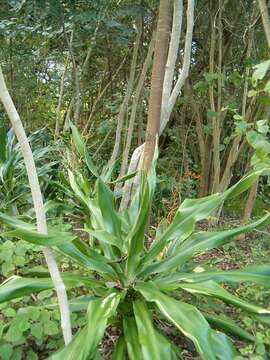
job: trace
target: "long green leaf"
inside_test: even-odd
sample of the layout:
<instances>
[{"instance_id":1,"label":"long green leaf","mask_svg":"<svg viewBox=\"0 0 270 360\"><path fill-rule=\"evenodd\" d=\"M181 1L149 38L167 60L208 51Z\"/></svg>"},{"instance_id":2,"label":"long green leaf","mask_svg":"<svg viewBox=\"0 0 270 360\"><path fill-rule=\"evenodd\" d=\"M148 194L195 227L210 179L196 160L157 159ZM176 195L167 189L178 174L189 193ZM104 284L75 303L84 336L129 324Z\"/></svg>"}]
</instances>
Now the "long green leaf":
<instances>
[{"instance_id":1,"label":"long green leaf","mask_svg":"<svg viewBox=\"0 0 270 360\"><path fill-rule=\"evenodd\" d=\"M111 234L104 230L97 230L83 229L81 230L85 231L98 240L102 242L106 243L110 245L116 246L119 250L122 250L122 244L121 239L120 239L112 234Z\"/></svg>"},{"instance_id":2,"label":"long green leaf","mask_svg":"<svg viewBox=\"0 0 270 360\"><path fill-rule=\"evenodd\" d=\"M67 232L62 232L51 229L49 229L49 233L47 235L41 234L34 230L32 230L33 226L29 224L15 218L2 213L0 213L0 220L5 224L16 229L14 230L8 231L3 234L6 236L15 237L23 240L37 245L52 246L57 246L57 245L70 242L77 237Z\"/></svg>"},{"instance_id":3,"label":"long green leaf","mask_svg":"<svg viewBox=\"0 0 270 360\"><path fill-rule=\"evenodd\" d=\"M110 182L110 184L115 184L123 182L132 178L135 176L136 176L137 172L135 172L125 175L122 177Z\"/></svg>"},{"instance_id":4,"label":"long green leaf","mask_svg":"<svg viewBox=\"0 0 270 360\"><path fill-rule=\"evenodd\" d=\"M83 251L80 247L76 242L71 242L73 243L68 243L57 246L57 248L60 252L74 260L79 264L82 265L91 270L94 270L101 273L108 274L109 276L114 278L116 274L112 268L108 263L108 261L105 257L101 255L96 251L89 248L87 249L87 253Z\"/></svg>"},{"instance_id":5,"label":"long green leaf","mask_svg":"<svg viewBox=\"0 0 270 360\"><path fill-rule=\"evenodd\" d=\"M143 174L141 181L140 203L139 210L138 214L133 227L127 237L128 247L128 257L127 262L126 269L128 276L132 279L135 273L137 266L140 261L140 256L144 249L144 237L145 227L147 223L148 219L149 210L151 202L151 196L148 182L145 176Z\"/></svg>"},{"instance_id":6,"label":"long green leaf","mask_svg":"<svg viewBox=\"0 0 270 360\"><path fill-rule=\"evenodd\" d=\"M254 266L243 269L237 269L227 271L213 270L202 271L200 268L200 272L184 273L178 273L168 276L160 278L154 281L155 285L161 290L165 291L177 289L180 282L196 283L211 280L213 280L218 283L223 282L235 283L242 282L252 282L266 287L270 287L270 265L262 265L260 266Z\"/></svg>"},{"instance_id":7,"label":"long green leaf","mask_svg":"<svg viewBox=\"0 0 270 360\"><path fill-rule=\"evenodd\" d=\"M211 339L211 330L207 322L203 316L194 306L174 299L160 292L153 284L148 282L149 283L140 283L136 285L135 289L141 293L147 301L155 302L162 314L186 336L192 340L198 352L203 360L215 360L216 358L215 353Z\"/></svg>"},{"instance_id":8,"label":"long green leaf","mask_svg":"<svg viewBox=\"0 0 270 360\"><path fill-rule=\"evenodd\" d=\"M231 340L224 334L219 332L213 331L211 333L212 342L217 359L222 360L231 360L235 358L238 354Z\"/></svg>"},{"instance_id":9,"label":"long green leaf","mask_svg":"<svg viewBox=\"0 0 270 360\"><path fill-rule=\"evenodd\" d=\"M74 124L71 123L71 127L73 139L75 145L78 152L84 159L87 166L89 170L94 176L98 178L99 176L98 172L86 148L86 146L77 128Z\"/></svg>"},{"instance_id":10,"label":"long green leaf","mask_svg":"<svg viewBox=\"0 0 270 360\"><path fill-rule=\"evenodd\" d=\"M159 236L154 242L148 253L146 255L143 260L144 264L148 263L154 259L164 248L171 240L177 239L178 244L179 243L183 242L194 230L195 223L208 217L226 200L238 195L248 189L266 169L261 169L263 170L256 171L243 178L239 182L223 193L211 195L200 199L186 199L178 209L172 222L167 228L164 233Z\"/></svg>"},{"instance_id":11,"label":"long green leaf","mask_svg":"<svg viewBox=\"0 0 270 360\"><path fill-rule=\"evenodd\" d=\"M112 360L124 360L125 358L126 350L126 346L125 339L123 335L120 335L116 343L115 348L112 355Z\"/></svg>"},{"instance_id":12,"label":"long green leaf","mask_svg":"<svg viewBox=\"0 0 270 360\"><path fill-rule=\"evenodd\" d=\"M9 301L13 299L32 294L33 293L53 288L52 282L50 278L43 279L27 278L23 278L14 276L4 281L0 286L0 302L4 302Z\"/></svg>"},{"instance_id":13,"label":"long green leaf","mask_svg":"<svg viewBox=\"0 0 270 360\"><path fill-rule=\"evenodd\" d=\"M93 301L99 299L99 297L91 295L82 295L84 296L77 297L72 299L68 301L69 303L69 308L72 313L75 312L77 312L86 311L88 307L90 301ZM52 303L54 304L47 304L43 305L43 308L50 309L55 310L53 309L58 309L59 305L56 303Z\"/></svg>"},{"instance_id":14,"label":"long green leaf","mask_svg":"<svg viewBox=\"0 0 270 360\"><path fill-rule=\"evenodd\" d=\"M112 234L118 238L121 242L121 222L115 209L115 199L112 191L98 178L96 186L98 204L102 214L102 221L107 232Z\"/></svg>"},{"instance_id":15,"label":"long green leaf","mask_svg":"<svg viewBox=\"0 0 270 360\"><path fill-rule=\"evenodd\" d=\"M107 325L108 319L114 315L116 309L120 299L119 295L115 293L112 293L104 299L101 299L90 301L89 304L86 317L87 317L87 325L82 329L78 331L78 332L70 344L50 357L49 359L54 360L87 360L92 358L96 355L97 347L102 338Z\"/></svg>"},{"instance_id":16,"label":"long green leaf","mask_svg":"<svg viewBox=\"0 0 270 360\"><path fill-rule=\"evenodd\" d=\"M0 286L0 302L5 302L17 298L24 296L30 295L33 293L37 293L41 291L50 289L54 288L51 278L25 278L14 276L3 282ZM65 285L72 287L78 287L83 286L92 289L98 288L102 287L102 282L99 282L96 280L89 279L85 277L69 274L63 273L62 275Z\"/></svg>"},{"instance_id":17,"label":"long green leaf","mask_svg":"<svg viewBox=\"0 0 270 360\"><path fill-rule=\"evenodd\" d=\"M270 310L265 309L255 305L249 303L241 299L236 296L231 294L213 281L211 280L204 282L200 283L186 284L181 284L179 287L191 293L196 293L218 298L224 301L242 309L248 312L257 314L270 316Z\"/></svg>"},{"instance_id":18,"label":"long green leaf","mask_svg":"<svg viewBox=\"0 0 270 360\"><path fill-rule=\"evenodd\" d=\"M3 120L1 120L0 125L0 164L1 162L3 163L6 159L6 151L7 139L7 135L5 127L3 123Z\"/></svg>"},{"instance_id":19,"label":"long green leaf","mask_svg":"<svg viewBox=\"0 0 270 360\"><path fill-rule=\"evenodd\" d=\"M255 337L251 334L244 330L232 321L230 318L222 316L216 316L204 313L203 314L203 315L210 324L225 332L233 335L238 337L239 338L250 341L255 341Z\"/></svg>"},{"instance_id":20,"label":"long green leaf","mask_svg":"<svg viewBox=\"0 0 270 360\"><path fill-rule=\"evenodd\" d=\"M128 356L129 360L143 360L143 359L139 342L138 331L135 319L130 317L131 318L124 318L123 323L124 335L127 347Z\"/></svg>"},{"instance_id":21,"label":"long green leaf","mask_svg":"<svg viewBox=\"0 0 270 360\"><path fill-rule=\"evenodd\" d=\"M194 234L183 244L178 248L176 253L171 256L150 265L143 271L141 272L140 276L146 276L152 273L157 273L168 272L177 267L181 266L186 261L196 254L200 253L200 252L209 250L215 247L217 247L225 243L230 240L234 237L240 234L250 231L259 226L265 225L269 223L270 219L270 214L267 214L262 218L254 222L244 226L229 230L222 231L216 232L199 232Z\"/></svg>"},{"instance_id":22,"label":"long green leaf","mask_svg":"<svg viewBox=\"0 0 270 360\"><path fill-rule=\"evenodd\" d=\"M171 358L172 351L171 347L169 343L161 340L161 338L153 326L152 320L149 312L144 302L138 299L133 305L135 317L136 322L138 330L139 341L141 345L143 357L144 360L170 360Z\"/></svg>"}]
</instances>

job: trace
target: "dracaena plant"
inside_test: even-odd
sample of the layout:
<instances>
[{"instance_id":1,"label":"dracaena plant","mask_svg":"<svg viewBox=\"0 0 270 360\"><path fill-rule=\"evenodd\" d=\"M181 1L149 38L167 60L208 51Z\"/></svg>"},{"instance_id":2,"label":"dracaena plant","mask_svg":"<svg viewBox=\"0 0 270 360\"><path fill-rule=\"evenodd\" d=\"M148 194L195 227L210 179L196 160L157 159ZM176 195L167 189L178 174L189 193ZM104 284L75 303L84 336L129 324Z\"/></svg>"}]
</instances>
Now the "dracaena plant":
<instances>
[{"instance_id":1,"label":"dracaena plant","mask_svg":"<svg viewBox=\"0 0 270 360\"><path fill-rule=\"evenodd\" d=\"M19 146L17 142L12 128L7 131L2 122L0 122L0 209L11 214L17 214L17 208L31 204L31 197L29 193L26 178L26 172ZM49 187L49 180L54 170L53 168L57 163L56 161L52 161L49 159L52 153L52 146L50 145L44 147L43 144L48 141L48 134L46 129L39 129L29 136L29 141L35 148L33 155L39 166L38 171L39 178L43 186L43 192Z\"/></svg>"},{"instance_id":2,"label":"dracaena plant","mask_svg":"<svg viewBox=\"0 0 270 360\"><path fill-rule=\"evenodd\" d=\"M94 187L91 191L81 184L87 184L70 172L70 181L75 197L85 210L86 224L84 230L90 235L89 240L80 240L79 236L50 229L48 236L38 234L29 224L0 214L1 222L12 228L7 234L40 245L49 245L83 267L85 271L83 276L63 272L63 278L67 286L74 287L83 286L88 295L70 300L71 306L81 304L81 308L87 303L86 326L79 330L70 344L50 356L53 360L73 360L102 359L99 347L107 327L112 324L119 328L119 337L113 350L112 359L117 360L129 359L134 360L142 359L153 360L181 359L181 352L157 325L159 319L172 324L181 333L192 341L200 357L205 360L224 359L232 360L238 353L226 332L249 341L254 341L253 335L245 331L230 319L225 319L202 311L187 301L186 293L198 294L204 297L216 298L249 313L260 322L270 322L270 311L241 299L224 288L223 283L251 282L269 287L270 266L258 266L237 270L223 271L213 268L207 270L191 262L194 256L224 244L240 234L270 223L270 214L266 215L261 219L247 225L223 231L196 231L195 226L198 221L208 218L224 201L238 195L250 187L253 182L265 171L261 169L249 174L225 192L198 199L187 199L181 204L172 221L165 229L158 229L149 248L145 233L155 186L155 168L154 164L148 175L142 174L140 186L132 201L129 210L123 212L117 211L115 194L96 169L76 128L72 127L76 147L91 173L97 178ZM23 278L13 277L0 286L0 302L6 301L46 289L52 288L51 280L36 273L34 277Z\"/></svg>"}]
</instances>

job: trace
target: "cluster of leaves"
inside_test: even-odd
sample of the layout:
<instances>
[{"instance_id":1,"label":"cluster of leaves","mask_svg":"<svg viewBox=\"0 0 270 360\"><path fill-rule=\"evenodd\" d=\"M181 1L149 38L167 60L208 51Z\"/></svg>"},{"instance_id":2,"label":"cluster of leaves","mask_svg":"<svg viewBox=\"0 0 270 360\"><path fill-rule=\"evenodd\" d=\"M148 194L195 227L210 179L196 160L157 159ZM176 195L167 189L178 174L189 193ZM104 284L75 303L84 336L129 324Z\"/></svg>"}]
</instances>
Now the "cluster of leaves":
<instances>
[{"instance_id":1,"label":"cluster of leaves","mask_svg":"<svg viewBox=\"0 0 270 360\"><path fill-rule=\"evenodd\" d=\"M148 176L142 174L140 186L128 211L120 212L116 207L117 197L110 188L108 171L100 175L92 161L77 128L72 127L74 144L90 173L97 180L93 189L82 174L69 170L69 179L75 201L81 204L86 218L83 231L90 235L88 239L79 239L80 233L74 234L51 228L47 236L38 234L33 225L10 217L1 213L1 222L12 229L9 235L39 245L51 245L59 252L81 266L88 272L87 276L64 272L63 279L69 288L83 287L85 294L70 300L71 305L82 310L87 308L86 325L79 330L71 343L52 355L52 359L101 359L98 347L107 327L112 324L119 328L120 334L113 353L113 359L124 359L127 353L128 359L174 359L181 358L181 354L163 331L155 325L156 318L170 323L191 340L202 359L231 359L238 354L229 336L213 329L219 329L249 341L254 341L254 337L242 329L229 318L225 320L209 312L205 312L186 301L186 293L219 299L249 313L251 317L262 323L269 323L270 310L252 304L232 294L218 283L234 283L250 281L268 287L269 266L265 265L236 270L222 271L214 268L206 269L193 262L194 256L229 242L235 236L269 223L270 219L269 214L253 223L241 227L220 231L195 231L195 224L199 221L207 218L227 199L231 199L249 188L266 169L261 169L251 173L225 192L196 200L187 199L179 207L170 225L157 229L154 239L149 249L145 231L156 182L154 164ZM51 280L43 273L36 272L30 277L19 277L10 279L0 286L0 301L5 302L26 295L53 288Z\"/></svg>"},{"instance_id":2,"label":"cluster of leaves","mask_svg":"<svg viewBox=\"0 0 270 360\"><path fill-rule=\"evenodd\" d=\"M12 129L7 131L1 121L0 130L0 202L0 209L14 215L18 214L18 209L22 207L23 208L32 207L31 201L30 190L27 184L26 171L18 143L16 142L14 133ZM50 180L53 176L59 160L50 160L54 150L54 146L50 144L50 134L45 128L43 128L32 133L29 137L29 142L34 149L33 154L38 167L38 174L43 193L44 193L48 196L51 190L50 185ZM44 146L44 145L49 143L49 145Z\"/></svg>"}]
</instances>

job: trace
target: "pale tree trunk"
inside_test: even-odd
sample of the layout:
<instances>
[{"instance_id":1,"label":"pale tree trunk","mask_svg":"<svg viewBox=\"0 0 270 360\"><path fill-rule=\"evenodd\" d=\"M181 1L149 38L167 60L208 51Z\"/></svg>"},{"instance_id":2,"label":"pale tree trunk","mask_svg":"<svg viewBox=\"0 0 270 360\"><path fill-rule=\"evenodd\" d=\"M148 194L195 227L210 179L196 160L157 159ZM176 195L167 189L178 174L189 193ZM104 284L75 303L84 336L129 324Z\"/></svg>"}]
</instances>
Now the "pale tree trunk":
<instances>
[{"instance_id":1,"label":"pale tree trunk","mask_svg":"<svg viewBox=\"0 0 270 360\"><path fill-rule=\"evenodd\" d=\"M169 110L166 117L160 119L160 123L159 136L163 132L169 120L169 117L175 104L177 97L180 93L183 86L187 78L190 66L191 51L192 45L192 37L194 22L194 0L188 0L187 19L187 25L185 41L184 56L182 69L180 74L172 91L170 88L169 92L171 93L168 105ZM132 155L128 171L129 174L139 169L134 167L136 163L138 165L141 163L139 158L143 155L144 147L144 143L134 150ZM122 210L127 207L130 201L132 195L133 179L126 181L123 191L121 205ZM172 28L177 28L176 22L183 21L178 17L182 15L179 11L178 16L174 16L174 22ZM169 49L169 53L172 54L178 53L178 48L176 51L174 46L170 45ZM180 0L174 0L174 11L176 8L176 2ZM173 63L167 59L167 64ZM174 51L170 51L170 47L174 49ZM171 71L171 69L166 70L166 67L165 71ZM179 49L179 42L178 47ZM166 79L166 72L165 77Z\"/></svg>"},{"instance_id":2,"label":"pale tree trunk","mask_svg":"<svg viewBox=\"0 0 270 360\"><path fill-rule=\"evenodd\" d=\"M61 107L63 98L64 90L64 83L68 67L68 65L70 61L70 57L68 55L67 57L64 68L61 78L60 87L60 91L57 108L56 111L56 120L55 131L55 135L56 137L59 136L60 128L61 110Z\"/></svg>"},{"instance_id":3,"label":"pale tree trunk","mask_svg":"<svg viewBox=\"0 0 270 360\"><path fill-rule=\"evenodd\" d=\"M262 20L265 33L266 38L267 40L269 52L270 52L270 21L267 7L266 2L265 0L258 0L258 2L260 10Z\"/></svg>"},{"instance_id":4,"label":"pale tree trunk","mask_svg":"<svg viewBox=\"0 0 270 360\"><path fill-rule=\"evenodd\" d=\"M141 98L143 87L147 73L152 61L152 57L154 49L155 41L155 34L154 34L150 43L148 50L138 82L135 92L134 98L132 104L130 119L128 129L126 144L123 153L123 157L119 177L121 177L125 175L127 168L132 138L136 116L138 105Z\"/></svg>"},{"instance_id":5,"label":"pale tree trunk","mask_svg":"<svg viewBox=\"0 0 270 360\"><path fill-rule=\"evenodd\" d=\"M220 171L220 167L219 144L219 140L220 136L219 131L219 122L217 116L212 116L213 139L213 177L212 192L217 192L217 187L219 183ZM216 44L216 28L214 22L212 18L212 27L210 44L209 61L209 73L214 73L215 71L214 67L214 63ZM216 108L214 94L214 85L211 83L209 86L209 90L210 108L212 112L216 113Z\"/></svg>"},{"instance_id":6,"label":"pale tree trunk","mask_svg":"<svg viewBox=\"0 0 270 360\"><path fill-rule=\"evenodd\" d=\"M121 137L124 120L125 116L132 93L134 85L135 76L138 53L142 31L142 26L141 21L138 27L137 34L134 46L130 72L128 84L125 96L120 108L117 120L117 125L115 137L115 142L111 157L108 163L109 169L114 164L116 160L119 155L121 142Z\"/></svg>"},{"instance_id":7,"label":"pale tree trunk","mask_svg":"<svg viewBox=\"0 0 270 360\"><path fill-rule=\"evenodd\" d=\"M172 29L175 33L174 37L171 38L169 51L167 63L169 68L166 67L164 88L163 93L170 93L169 97L168 102L162 101L163 108L160 126L159 134L162 134L170 118L173 109L177 99L183 87L188 76L191 61L192 39L194 23L194 0L188 0L188 4L186 16L187 18L187 26L186 31L184 51L183 64L180 74L177 78L175 85L173 86L173 73L172 65L175 67L179 46L179 40L178 42L178 47L176 41L179 35L178 33L179 29L181 32L181 27L177 26L178 22L182 23L182 18L183 14L182 7L179 0L174 0L174 13L178 10L178 16L174 16ZM172 57L172 60L169 58Z\"/></svg>"},{"instance_id":8,"label":"pale tree trunk","mask_svg":"<svg viewBox=\"0 0 270 360\"><path fill-rule=\"evenodd\" d=\"M173 21L169 49L164 78L162 99L161 120L166 121L169 116L169 111L168 106L172 89L176 62L178 57L178 53L181 34L182 27L183 11L183 0L174 0L173 9Z\"/></svg>"},{"instance_id":9,"label":"pale tree trunk","mask_svg":"<svg viewBox=\"0 0 270 360\"><path fill-rule=\"evenodd\" d=\"M19 143L25 163L35 211L37 224L37 229L40 234L47 234L47 225L45 211L36 169L32 152L20 118L11 98L4 79L1 68L0 69L0 99L4 106L12 125ZM42 247L43 251L51 277L56 291L61 317L61 325L65 343L67 344L72 340L72 335L70 317L68 301L65 286L63 282L52 250L48 247Z\"/></svg>"}]
</instances>

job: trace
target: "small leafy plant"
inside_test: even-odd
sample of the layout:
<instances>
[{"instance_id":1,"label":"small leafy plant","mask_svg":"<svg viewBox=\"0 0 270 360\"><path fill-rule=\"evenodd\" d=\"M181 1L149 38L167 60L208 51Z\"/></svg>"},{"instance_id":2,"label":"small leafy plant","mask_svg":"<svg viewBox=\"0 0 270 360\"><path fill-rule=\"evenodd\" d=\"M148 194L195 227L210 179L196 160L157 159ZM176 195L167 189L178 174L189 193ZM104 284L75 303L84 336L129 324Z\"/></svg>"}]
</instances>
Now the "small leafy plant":
<instances>
[{"instance_id":1,"label":"small leafy plant","mask_svg":"<svg viewBox=\"0 0 270 360\"><path fill-rule=\"evenodd\" d=\"M75 147L91 173L96 179L94 188L90 189L89 184L83 176L70 171L69 177L74 196L84 209L85 219L85 227L75 234L51 228L47 236L38 234L32 225L21 220L12 218L1 212L0 219L3 224L12 229L4 235L18 238L39 245L48 245L84 268L86 273L84 276L64 271L62 275L67 287L81 287L85 290L83 295L70 300L71 309L86 309L86 325L79 330L70 344L51 355L50 359L73 360L101 359L99 345L107 328L113 325L119 329L119 336L113 351L112 360L122 360L126 358L133 360L181 359L181 352L157 324L161 321L170 323L184 335L192 341L198 354L203 360L226 359L230 360L238 355L233 343L225 333L250 341L256 341L255 337L242 329L231 320L199 309L191 304L187 294L194 294L217 299L245 311L253 318L263 323L270 324L270 311L243 300L232 294L220 284L250 282L269 287L270 266L266 265L227 271L221 271L215 268L207 269L192 260L194 256L229 242L236 236L270 223L270 213L250 224L236 228L220 231L196 231L195 226L197 222L207 218L226 200L233 198L248 189L267 169L260 169L249 174L225 192L198 199L187 199L181 204L169 226L158 228L150 246L146 232L151 204L156 182L155 163L148 175L142 173L140 186L132 201L129 210L121 211L117 210L117 197L111 189L106 175L100 175L94 165L77 129L73 125L72 129ZM52 282L45 272L32 271L32 277L11 277L0 286L0 303L6 301L53 288ZM89 237L82 236L82 232L87 233Z\"/></svg>"}]
</instances>

